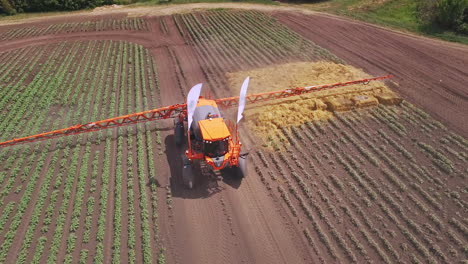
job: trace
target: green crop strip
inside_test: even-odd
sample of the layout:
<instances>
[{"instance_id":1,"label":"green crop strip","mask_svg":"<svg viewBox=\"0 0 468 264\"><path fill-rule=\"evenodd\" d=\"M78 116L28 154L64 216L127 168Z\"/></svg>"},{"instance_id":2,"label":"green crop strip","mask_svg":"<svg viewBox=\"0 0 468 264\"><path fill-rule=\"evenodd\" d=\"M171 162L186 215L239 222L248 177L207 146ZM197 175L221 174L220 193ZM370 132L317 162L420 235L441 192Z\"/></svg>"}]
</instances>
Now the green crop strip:
<instances>
[{"instance_id":1,"label":"green crop strip","mask_svg":"<svg viewBox=\"0 0 468 264\"><path fill-rule=\"evenodd\" d=\"M94 263L103 263L104 261L103 242L105 233L107 204L109 193L109 188L108 190L109 183L110 169L111 147L112 144L111 139L111 131L109 131L106 136L105 145L104 160L101 179L102 185L100 195L100 203L99 201L100 212L98 220L97 232L96 239L98 243L96 247L96 253L94 259Z\"/></svg>"},{"instance_id":2,"label":"green crop strip","mask_svg":"<svg viewBox=\"0 0 468 264\"><path fill-rule=\"evenodd\" d=\"M47 242L47 238L45 236L41 236L38 240L38 242L36 246L36 250L31 263L40 263L40 260L42 256L42 254L44 250L46 242Z\"/></svg>"},{"instance_id":3,"label":"green crop strip","mask_svg":"<svg viewBox=\"0 0 468 264\"><path fill-rule=\"evenodd\" d=\"M64 45L60 45L57 49L54 49L54 51L45 67L43 67L36 77L27 88L29 88L23 92L21 99L17 101L8 114L2 121L0 124L0 128L2 133L2 139L9 137L11 132L16 131L16 126L19 120L26 114L32 112L31 105L34 105L37 99L35 96L39 89L38 85L42 85L42 74L47 74L51 71L53 66L53 61L61 54L59 53L63 51Z\"/></svg>"},{"instance_id":4,"label":"green crop strip","mask_svg":"<svg viewBox=\"0 0 468 264\"><path fill-rule=\"evenodd\" d=\"M160 263L165 259L164 248L158 238L157 217L157 195L155 186L147 186L148 177L156 177L153 150L142 149L148 146L153 147L151 125L147 123L147 131L125 138L120 131L116 131L119 139L114 144L112 138L113 131L99 132L94 139L93 134L82 136L72 136L29 146L19 146L0 153L0 205L3 213L0 217L0 231L4 231L5 237L0 246L0 262L12 257L18 263L29 261L36 263L77 262L92 261L96 263L104 263L105 252L112 249L104 247L106 238L110 240L116 250L112 257L117 263L120 259L121 239L128 231L129 263L142 258L145 262L152 262L152 256L157 255ZM12 62L5 68L0 67L0 77L14 65L26 64L16 72L35 71L36 75L26 86L21 86L26 77L7 79L14 89L23 89L21 96L16 95L13 90L1 90L4 96L15 100L0 99L10 110L0 124L0 130L5 138L19 130L9 122L17 122L22 126L21 133L36 133L45 129L51 129L128 112L147 109L159 101L159 87L155 63L149 52L141 46L125 42L103 41L79 41L50 46L22 49L20 53L0 53L0 57ZM108 190L113 185L120 190L127 187L126 197L118 199L118 193ZM121 153L114 170L110 167L115 156L113 146ZM83 245L97 242L96 249L84 249ZM122 226L122 214L128 214L128 225ZM156 131L156 142L161 150L161 138ZM115 216L113 223L108 225L109 212ZM137 23L125 25L128 28L142 26ZM101 139L104 135L105 142L101 151ZM19 199L13 202L9 200L13 195ZM125 167L126 162L129 171L118 171ZM127 153L124 158L125 144L128 144ZM116 195L110 204L109 195ZM128 204L126 212L119 210ZM159 246L159 252L150 252ZM26 61L27 55L36 54ZM64 252L63 258L59 253L62 248ZM146 250L137 250L140 246Z\"/></svg>"},{"instance_id":5,"label":"green crop strip","mask_svg":"<svg viewBox=\"0 0 468 264\"><path fill-rule=\"evenodd\" d=\"M141 219L142 223L143 253L143 258L146 263L150 263L152 258L151 245L151 232L149 222L148 201L146 187L147 178L144 176L147 175L145 168L145 155L146 151L143 150L144 146L143 141L143 133L139 132L137 128L137 162L139 185L140 197ZM134 65L136 66L135 73L135 87L141 87L140 64L139 65L140 58L139 51L142 51L135 46L135 55L137 63ZM141 97L141 89L139 89L134 99L136 102L137 107L146 106L143 101Z\"/></svg>"},{"instance_id":6,"label":"green crop strip","mask_svg":"<svg viewBox=\"0 0 468 264\"><path fill-rule=\"evenodd\" d=\"M92 196L88 198L87 202L85 222L85 231L83 235L83 243L89 243L90 239L90 235L92 222L93 213L95 209L95 200ZM97 177L97 162L99 159L99 152L95 153L95 158L93 161L93 167L92 178L93 176L92 184L93 186L93 180L95 183L95 177ZM92 186L89 188L90 193L94 193L94 191L96 187Z\"/></svg>"},{"instance_id":7,"label":"green crop strip","mask_svg":"<svg viewBox=\"0 0 468 264\"><path fill-rule=\"evenodd\" d=\"M65 222L67 218L67 209L70 202L71 198L72 189L75 178L73 177L67 177L64 187L63 187L65 191L63 196L62 205L59 210L59 214L57 218L57 223L55 231L54 236L47 261L48 263L52 263L56 262L57 255L59 248L61 244L63 235ZM81 150L78 148L74 148L73 156L71 158L71 163L69 167L69 171L72 175L77 169L77 163ZM78 103L79 107L85 99L83 95ZM74 141L73 137L66 138L70 144ZM77 138L77 142L81 142L84 137L85 136L81 136ZM90 101L92 94L88 93L82 93L87 95ZM76 118L71 115L67 116L70 120ZM69 243L74 243L74 239L69 239ZM80 111L73 114L76 116L80 115ZM97 61L93 62L97 64ZM69 245L72 246L72 244Z\"/></svg>"},{"instance_id":8,"label":"green crop strip","mask_svg":"<svg viewBox=\"0 0 468 264\"><path fill-rule=\"evenodd\" d=\"M133 163L132 142L132 138L128 136L127 141L127 148L128 152L127 159L127 197L129 205L128 212L128 241L127 243L129 251L128 253L129 263L136 263L135 242L136 238L135 231L135 215L134 204L135 204L134 200L133 183L134 179L133 168ZM130 129L126 132L130 133Z\"/></svg>"},{"instance_id":9,"label":"green crop strip","mask_svg":"<svg viewBox=\"0 0 468 264\"><path fill-rule=\"evenodd\" d=\"M57 256L63 236L64 228L65 223L67 215L67 211L72 193L72 189L75 178L73 177L67 177L63 187L63 198L61 206L59 209L58 217L56 219L56 225L51 246L50 248L49 255L47 259L47 263L55 263L57 260ZM80 154L80 150L77 148L75 148L71 157L71 163L68 170L68 175L75 175Z\"/></svg>"},{"instance_id":10,"label":"green crop strip","mask_svg":"<svg viewBox=\"0 0 468 264\"><path fill-rule=\"evenodd\" d=\"M5 236L4 241L0 247L0 262L5 262L7 255L16 233L17 229L21 222L24 214L27 208L32 197L33 190L35 189L37 180L44 165L45 159L48 153L43 151L37 160L37 164L23 195L19 203L18 202L17 212L13 218L8 231ZM50 147L50 143L46 145L46 149Z\"/></svg>"},{"instance_id":11,"label":"green crop strip","mask_svg":"<svg viewBox=\"0 0 468 264\"><path fill-rule=\"evenodd\" d=\"M120 255L121 249L120 251L121 241L121 212L122 204L121 200L122 180L122 158L123 140L123 136L119 136L117 142L117 150L115 172L115 181L114 202L113 233L114 240L113 241L113 246L112 263L120 263ZM118 129L121 130L121 128Z\"/></svg>"},{"instance_id":12,"label":"green crop strip","mask_svg":"<svg viewBox=\"0 0 468 264\"><path fill-rule=\"evenodd\" d=\"M79 222L81 213L83 198L85 191L85 187L86 179L88 175L87 171L88 167L89 158L91 150L91 144L92 143L88 142L85 147L84 154L82 154L82 158L79 172L77 181L77 189L74 198L73 210L72 215L71 221L69 229L70 233L70 237L74 236L79 227ZM67 254L65 258L65 263L71 263L72 261L71 254L75 246L74 244L76 239L69 239L67 247Z\"/></svg>"},{"instance_id":13,"label":"green crop strip","mask_svg":"<svg viewBox=\"0 0 468 264\"><path fill-rule=\"evenodd\" d=\"M47 35L53 35L69 33L87 32L120 30L137 31L148 31L148 26L146 20L143 18L127 18L123 19L108 19L97 21L77 22L56 24L46 27L33 26L20 28L16 29L12 29L4 33L0 34L0 40L10 40Z\"/></svg>"},{"instance_id":14,"label":"green crop strip","mask_svg":"<svg viewBox=\"0 0 468 264\"><path fill-rule=\"evenodd\" d=\"M16 263L25 263L28 252L31 245L34 234L36 228L39 223L39 218L43 211L43 207L48 194L48 190L51 184L52 179L54 175L54 167L58 160L59 151L55 151L49 164L49 168L46 174L45 179L39 191L39 196L34 208L33 214L29 223L23 243Z\"/></svg>"}]
</instances>

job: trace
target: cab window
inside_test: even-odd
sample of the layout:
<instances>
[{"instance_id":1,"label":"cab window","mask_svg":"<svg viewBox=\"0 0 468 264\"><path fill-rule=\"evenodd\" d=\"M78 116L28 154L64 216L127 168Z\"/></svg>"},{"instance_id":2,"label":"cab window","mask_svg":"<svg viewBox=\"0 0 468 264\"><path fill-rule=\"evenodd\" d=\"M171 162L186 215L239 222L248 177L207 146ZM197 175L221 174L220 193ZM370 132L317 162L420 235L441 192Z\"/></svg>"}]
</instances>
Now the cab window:
<instances>
[{"instance_id":1,"label":"cab window","mask_svg":"<svg viewBox=\"0 0 468 264\"><path fill-rule=\"evenodd\" d=\"M204 151L205 155L212 158L215 157L224 156L228 151L228 138L225 138L227 139L216 141L205 141L204 144Z\"/></svg>"}]
</instances>

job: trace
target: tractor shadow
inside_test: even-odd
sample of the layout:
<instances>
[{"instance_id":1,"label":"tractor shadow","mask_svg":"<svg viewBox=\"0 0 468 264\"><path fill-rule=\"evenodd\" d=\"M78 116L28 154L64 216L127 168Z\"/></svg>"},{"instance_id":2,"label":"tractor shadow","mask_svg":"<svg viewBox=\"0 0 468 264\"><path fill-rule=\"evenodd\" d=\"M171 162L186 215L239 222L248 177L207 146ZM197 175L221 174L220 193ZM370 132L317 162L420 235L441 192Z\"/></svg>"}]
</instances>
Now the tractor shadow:
<instances>
[{"instance_id":1,"label":"tractor shadow","mask_svg":"<svg viewBox=\"0 0 468 264\"><path fill-rule=\"evenodd\" d=\"M187 147L186 143L178 148L175 143L175 138L172 133L165 138L165 152L170 171L170 185L172 196L187 199L199 199L208 198L226 189L224 187L219 185L217 178L211 178L203 174L199 165L195 164L193 172L195 177L193 189L189 189L184 184L182 176L183 161L182 158ZM235 189L239 188L242 179L238 179L235 175L229 172L218 177L222 177L222 181L227 185Z\"/></svg>"},{"instance_id":2,"label":"tractor shadow","mask_svg":"<svg viewBox=\"0 0 468 264\"><path fill-rule=\"evenodd\" d=\"M239 188L241 184L243 179L238 177L236 171L235 171L231 169L224 171L222 177L222 181L227 185L233 188L233 189L237 189Z\"/></svg>"}]
</instances>

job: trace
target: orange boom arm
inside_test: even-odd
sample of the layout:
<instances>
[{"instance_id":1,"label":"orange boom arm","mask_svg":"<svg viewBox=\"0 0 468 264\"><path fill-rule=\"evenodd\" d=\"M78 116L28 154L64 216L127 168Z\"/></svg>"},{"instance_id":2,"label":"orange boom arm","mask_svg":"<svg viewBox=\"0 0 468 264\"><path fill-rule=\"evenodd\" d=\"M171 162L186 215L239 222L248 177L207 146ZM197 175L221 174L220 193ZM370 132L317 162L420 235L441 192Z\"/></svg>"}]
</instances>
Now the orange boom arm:
<instances>
[{"instance_id":1,"label":"orange boom arm","mask_svg":"<svg viewBox=\"0 0 468 264\"><path fill-rule=\"evenodd\" d=\"M76 125L66 128L30 136L21 138L14 139L0 143L0 147L10 146L23 143L39 141L63 136L74 135L83 133L96 131L104 129L129 125L137 123L155 120L166 119L175 117L179 113L185 110L186 106L185 104L179 104L170 106L122 116L89 123L81 125Z\"/></svg>"},{"instance_id":2,"label":"orange boom arm","mask_svg":"<svg viewBox=\"0 0 468 264\"><path fill-rule=\"evenodd\" d=\"M0 148L24 143L33 142L64 136L73 135L105 129L129 125L144 122L172 118L176 117L180 113L186 114L186 104L178 104L169 106L132 114L117 117L75 126L21 138L17 138L0 143ZM284 98L340 87L363 83L367 83L371 81L388 79L394 76L391 75L339 83L295 88L291 89L246 95L246 101L249 103L255 103ZM226 107L237 106L239 97L232 97L217 99L215 100L217 104Z\"/></svg>"},{"instance_id":3,"label":"orange boom arm","mask_svg":"<svg viewBox=\"0 0 468 264\"><path fill-rule=\"evenodd\" d=\"M392 75L371 78L331 84L319 85L303 87L299 87L290 89L277 91L252 94L246 96L246 103L255 103L272 100L279 99L306 94L308 93L331 89L341 87L358 84L364 83L366 84L372 81L382 80L392 78ZM237 106L239 97L232 97L219 99L215 100L217 104L227 107Z\"/></svg>"}]
</instances>

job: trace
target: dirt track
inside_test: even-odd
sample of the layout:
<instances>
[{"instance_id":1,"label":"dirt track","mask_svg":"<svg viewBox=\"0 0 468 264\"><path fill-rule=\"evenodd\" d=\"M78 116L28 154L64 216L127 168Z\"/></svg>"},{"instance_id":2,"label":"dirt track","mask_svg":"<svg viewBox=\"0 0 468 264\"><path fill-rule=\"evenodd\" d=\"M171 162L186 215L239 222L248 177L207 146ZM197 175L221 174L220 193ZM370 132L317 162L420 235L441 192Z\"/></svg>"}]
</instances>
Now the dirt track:
<instances>
[{"instance_id":1,"label":"dirt track","mask_svg":"<svg viewBox=\"0 0 468 264\"><path fill-rule=\"evenodd\" d=\"M241 184L237 182L223 182L216 186L212 186L200 177L201 186L192 192L184 189L179 179L171 176L181 174L180 162L183 150L174 149L172 129L162 134L166 147L166 158L159 162L158 167L165 168L160 170L164 180L160 183L164 186L170 183L173 203L171 210L163 211L161 227L170 262L177 263L211 263L215 262L230 263L253 263L266 260L270 263L284 263L290 260L297 263L308 257L307 249L297 239L296 230L288 230L284 218L278 217L277 206L265 193L252 191L262 188L261 183L255 178L248 179ZM159 48L155 48L161 40L154 39L151 44L153 53L158 63L167 67L161 67L159 72L160 80L162 105L176 104L183 101L190 85L197 82L206 82L193 48L186 44L177 31L173 21L165 17L169 30L163 41L169 45ZM158 26L159 22L156 18L153 22L154 36L165 35ZM165 201L165 193L161 192L160 200ZM180 59L180 64L176 62L175 58ZM180 92L174 92L176 87ZM171 121L166 126L171 127Z\"/></svg>"},{"instance_id":2,"label":"dirt track","mask_svg":"<svg viewBox=\"0 0 468 264\"><path fill-rule=\"evenodd\" d=\"M167 248L169 263L309 263L313 261L302 236L277 200L267 192L257 191L266 189L257 177L249 177L241 183L227 180L214 187L204 181L196 191L187 191L174 178L171 187L173 205L171 210L165 207L166 195L164 188L159 189L159 201L161 201L160 226L163 242ZM466 83L468 83L468 49L442 47L440 43L399 34L357 23L323 16L310 16L287 13L275 13L279 20L312 41L329 50L352 65L362 68L368 73L376 75L391 73L395 75L396 89L408 100L421 106L447 125L466 135L468 131L468 125L465 121L468 107ZM123 40L136 42L149 49L160 66L158 74L160 79L162 105L180 103L191 84L198 82L207 82L195 50L178 34L172 18L149 18L151 29L149 33L108 32L67 34L49 37L40 37L0 43L0 52L28 46L75 40ZM171 122L163 123L162 137L166 145L165 155L159 157L157 165L160 183L163 187L170 183L171 175L179 175L181 150L173 150ZM161 31L159 24L161 19L165 20L169 29L167 33ZM175 62L175 58L180 58L180 63Z\"/></svg>"},{"instance_id":3,"label":"dirt track","mask_svg":"<svg viewBox=\"0 0 468 264\"><path fill-rule=\"evenodd\" d=\"M391 74L396 75L394 80L397 84L393 88L411 102L418 105L448 126L463 134L468 135L468 122L466 122L466 115L468 107L468 47L456 47L448 45L440 41L435 41L425 38L420 38L382 29L374 26L342 19L324 16L310 16L288 13L278 13L274 16L300 34L321 46L329 50L352 65L360 68L372 75Z\"/></svg>"}]
</instances>

